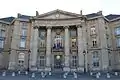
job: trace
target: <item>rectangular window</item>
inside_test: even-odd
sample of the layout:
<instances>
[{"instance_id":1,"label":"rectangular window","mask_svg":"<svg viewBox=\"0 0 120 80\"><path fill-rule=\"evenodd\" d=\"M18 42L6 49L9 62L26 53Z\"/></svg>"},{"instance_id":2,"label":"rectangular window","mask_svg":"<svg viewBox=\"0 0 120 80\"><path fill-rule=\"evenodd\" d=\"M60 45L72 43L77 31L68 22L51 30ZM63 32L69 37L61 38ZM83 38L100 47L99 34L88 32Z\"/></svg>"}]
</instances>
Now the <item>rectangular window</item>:
<instances>
[{"instance_id":1,"label":"rectangular window","mask_svg":"<svg viewBox=\"0 0 120 80\"><path fill-rule=\"evenodd\" d=\"M40 55L38 59L38 64L36 65L40 68L41 67L45 67L45 56L44 55Z\"/></svg>"},{"instance_id":2,"label":"rectangular window","mask_svg":"<svg viewBox=\"0 0 120 80\"><path fill-rule=\"evenodd\" d=\"M1 40L0 38L0 48L3 48L4 44L4 40Z\"/></svg>"},{"instance_id":3,"label":"rectangular window","mask_svg":"<svg viewBox=\"0 0 120 80\"><path fill-rule=\"evenodd\" d=\"M21 37L20 46L21 48L25 48L26 42L26 37Z\"/></svg>"},{"instance_id":4,"label":"rectangular window","mask_svg":"<svg viewBox=\"0 0 120 80\"><path fill-rule=\"evenodd\" d=\"M72 61L71 66L73 67L77 67L77 56L75 55L72 56Z\"/></svg>"},{"instance_id":5,"label":"rectangular window","mask_svg":"<svg viewBox=\"0 0 120 80\"><path fill-rule=\"evenodd\" d=\"M91 35L96 34L96 30L94 26L92 26L91 29Z\"/></svg>"},{"instance_id":6,"label":"rectangular window","mask_svg":"<svg viewBox=\"0 0 120 80\"><path fill-rule=\"evenodd\" d=\"M92 41L93 47L97 47L97 42L96 38L93 38Z\"/></svg>"},{"instance_id":7,"label":"rectangular window","mask_svg":"<svg viewBox=\"0 0 120 80\"><path fill-rule=\"evenodd\" d=\"M118 48L119 46L120 48L120 37L117 37L117 44L116 42Z\"/></svg>"},{"instance_id":8,"label":"rectangular window","mask_svg":"<svg viewBox=\"0 0 120 80\"><path fill-rule=\"evenodd\" d=\"M118 28L115 28L115 35L120 35L120 27L116 27Z\"/></svg>"},{"instance_id":9,"label":"rectangular window","mask_svg":"<svg viewBox=\"0 0 120 80\"><path fill-rule=\"evenodd\" d=\"M93 61L92 59L93 63L94 68L95 67L99 67L99 56L98 52L95 51L95 53L94 51L92 57Z\"/></svg>"},{"instance_id":10,"label":"rectangular window","mask_svg":"<svg viewBox=\"0 0 120 80\"><path fill-rule=\"evenodd\" d=\"M23 28L22 28L22 33L21 31L22 35L23 36L27 36L27 29Z\"/></svg>"},{"instance_id":11,"label":"rectangular window","mask_svg":"<svg viewBox=\"0 0 120 80\"><path fill-rule=\"evenodd\" d=\"M1 28L0 33L0 37L5 37L5 30L2 30Z\"/></svg>"}]
</instances>

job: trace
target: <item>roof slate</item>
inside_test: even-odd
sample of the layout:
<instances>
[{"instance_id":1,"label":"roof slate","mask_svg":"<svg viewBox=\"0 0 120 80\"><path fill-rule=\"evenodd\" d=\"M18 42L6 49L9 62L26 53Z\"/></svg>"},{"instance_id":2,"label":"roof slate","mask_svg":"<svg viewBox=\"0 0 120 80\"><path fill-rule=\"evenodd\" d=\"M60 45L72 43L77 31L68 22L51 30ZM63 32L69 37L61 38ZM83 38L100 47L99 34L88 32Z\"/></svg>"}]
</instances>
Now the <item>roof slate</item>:
<instances>
[{"instance_id":1,"label":"roof slate","mask_svg":"<svg viewBox=\"0 0 120 80\"><path fill-rule=\"evenodd\" d=\"M31 16L25 15L21 15L17 18L28 19L30 19Z\"/></svg>"},{"instance_id":2,"label":"roof slate","mask_svg":"<svg viewBox=\"0 0 120 80\"><path fill-rule=\"evenodd\" d=\"M0 20L11 23L15 18L16 17L8 17L4 18L0 18Z\"/></svg>"},{"instance_id":3,"label":"roof slate","mask_svg":"<svg viewBox=\"0 0 120 80\"><path fill-rule=\"evenodd\" d=\"M108 14L110 15L105 16L108 20L112 20L116 18L120 17L120 15L112 14Z\"/></svg>"},{"instance_id":4,"label":"roof slate","mask_svg":"<svg viewBox=\"0 0 120 80\"><path fill-rule=\"evenodd\" d=\"M92 14L87 14L86 16L87 18L91 18L96 17L101 15L96 13L90 13Z\"/></svg>"}]
</instances>

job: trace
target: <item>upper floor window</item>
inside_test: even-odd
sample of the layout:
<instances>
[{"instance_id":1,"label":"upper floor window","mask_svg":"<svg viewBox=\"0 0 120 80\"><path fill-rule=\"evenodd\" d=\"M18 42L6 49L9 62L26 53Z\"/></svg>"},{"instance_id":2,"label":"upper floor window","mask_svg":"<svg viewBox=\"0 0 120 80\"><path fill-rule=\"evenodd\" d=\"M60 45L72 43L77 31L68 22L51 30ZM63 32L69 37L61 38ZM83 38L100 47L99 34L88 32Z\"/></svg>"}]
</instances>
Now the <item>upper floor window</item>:
<instances>
[{"instance_id":1,"label":"upper floor window","mask_svg":"<svg viewBox=\"0 0 120 80\"><path fill-rule=\"evenodd\" d=\"M61 35L56 35L54 39L53 48L56 49L62 49L63 47L63 39Z\"/></svg>"},{"instance_id":2,"label":"upper floor window","mask_svg":"<svg viewBox=\"0 0 120 80\"><path fill-rule=\"evenodd\" d=\"M44 31L39 31L39 42L40 46L39 44L40 47L45 47L46 43L45 45L46 32Z\"/></svg>"},{"instance_id":3,"label":"upper floor window","mask_svg":"<svg viewBox=\"0 0 120 80\"><path fill-rule=\"evenodd\" d=\"M95 37L94 39L93 37L92 42L93 47L96 47L97 45L97 41Z\"/></svg>"},{"instance_id":4,"label":"upper floor window","mask_svg":"<svg viewBox=\"0 0 120 80\"><path fill-rule=\"evenodd\" d=\"M71 47L76 47L76 38L72 38L71 41Z\"/></svg>"},{"instance_id":5,"label":"upper floor window","mask_svg":"<svg viewBox=\"0 0 120 80\"><path fill-rule=\"evenodd\" d=\"M117 42L116 40L117 44L116 42L118 48L119 46L120 48L120 37L118 37L116 38Z\"/></svg>"},{"instance_id":6,"label":"upper floor window","mask_svg":"<svg viewBox=\"0 0 120 80\"><path fill-rule=\"evenodd\" d=\"M92 59L93 65L95 67L99 67L99 53L96 51L94 51L92 57L93 61Z\"/></svg>"},{"instance_id":7,"label":"upper floor window","mask_svg":"<svg viewBox=\"0 0 120 80\"><path fill-rule=\"evenodd\" d=\"M4 44L4 40L2 39L0 39L0 48L3 48Z\"/></svg>"},{"instance_id":8,"label":"upper floor window","mask_svg":"<svg viewBox=\"0 0 120 80\"><path fill-rule=\"evenodd\" d=\"M5 30L2 30L1 28L0 33L0 37L5 37Z\"/></svg>"},{"instance_id":9,"label":"upper floor window","mask_svg":"<svg viewBox=\"0 0 120 80\"><path fill-rule=\"evenodd\" d=\"M96 34L96 29L94 25L92 28L91 26L91 35L94 34Z\"/></svg>"},{"instance_id":10,"label":"upper floor window","mask_svg":"<svg viewBox=\"0 0 120 80\"><path fill-rule=\"evenodd\" d=\"M120 35L120 27L116 27L115 29L115 33L116 35Z\"/></svg>"},{"instance_id":11,"label":"upper floor window","mask_svg":"<svg viewBox=\"0 0 120 80\"><path fill-rule=\"evenodd\" d=\"M20 47L23 48L25 48L26 41L26 37L21 37L20 43Z\"/></svg>"},{"instance_id":12,"label":"upper floor window","mask_svg":"<svg viewBox=\"0 0 120 80\"><path fill-rule=\"evenodd\" d=\"M22 28L22 33L21 31L22 35L23 36L27 36L27 29L23 28Z\"/></svg>"}]
</instances>

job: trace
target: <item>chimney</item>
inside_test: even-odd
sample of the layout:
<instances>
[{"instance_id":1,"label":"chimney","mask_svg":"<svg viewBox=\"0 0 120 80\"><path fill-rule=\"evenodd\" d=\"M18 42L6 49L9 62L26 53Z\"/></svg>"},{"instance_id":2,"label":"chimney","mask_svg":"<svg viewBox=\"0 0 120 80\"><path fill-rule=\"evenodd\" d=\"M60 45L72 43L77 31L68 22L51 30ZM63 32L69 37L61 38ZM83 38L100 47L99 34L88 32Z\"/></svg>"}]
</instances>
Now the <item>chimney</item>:
<instances>
[{"instance_id":1,"label":"chimney","mask_svg":"<svg viewBox=\"0 0 120 80\"><path fill-rule=\"evenodd\" d=\"M39 12L37 10L36 12L36 16L39 16Z\"/></svg>"},{"instance_id":2,"label":"chimney","mask_svg":"<svg viewBox=\"0 0 120 80\"><path fill-rule=\"evenodd\" d=\"M100 12L97 12L97 14L102 15L102 11L98 11Z\"/></svg>"},{"instance_id":3,"label":"chimney","mask_svg":"<svg viewBox=\"0 0 120 80\"><path fill-rule=\"evenodd\" d=\"M82 15L82 10L80 10L80 15Z\"/></svg>"},{"instance_id":4,"label":"chimney","mask_svg":"<svg viewBox=\"0 0 120 80\"><path fill-rule=\"evenodd\" d=\"M17 15L18 19L21 15L19 12Z\"/></svg>"}]
</instances>

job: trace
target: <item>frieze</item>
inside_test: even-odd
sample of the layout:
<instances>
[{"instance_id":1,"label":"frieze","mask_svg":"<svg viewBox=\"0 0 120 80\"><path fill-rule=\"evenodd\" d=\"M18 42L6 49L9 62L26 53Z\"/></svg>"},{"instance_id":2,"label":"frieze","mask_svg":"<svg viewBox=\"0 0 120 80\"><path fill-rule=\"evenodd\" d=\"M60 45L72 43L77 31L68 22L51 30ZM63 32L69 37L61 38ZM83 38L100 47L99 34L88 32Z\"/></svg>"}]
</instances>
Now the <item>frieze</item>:
<instances>
[{"instance_id":1,"label":"frieze","mask_svg":"<svg viewBox=\"0 0 120 80\"><path fill-rule=\"evenodd\" d=\"M80 25L81 24L81 20L79 19L75 20L37 20L35 21L35 25L40 26L65 26L76 25Z\"/></svg>"}]
</instances>

